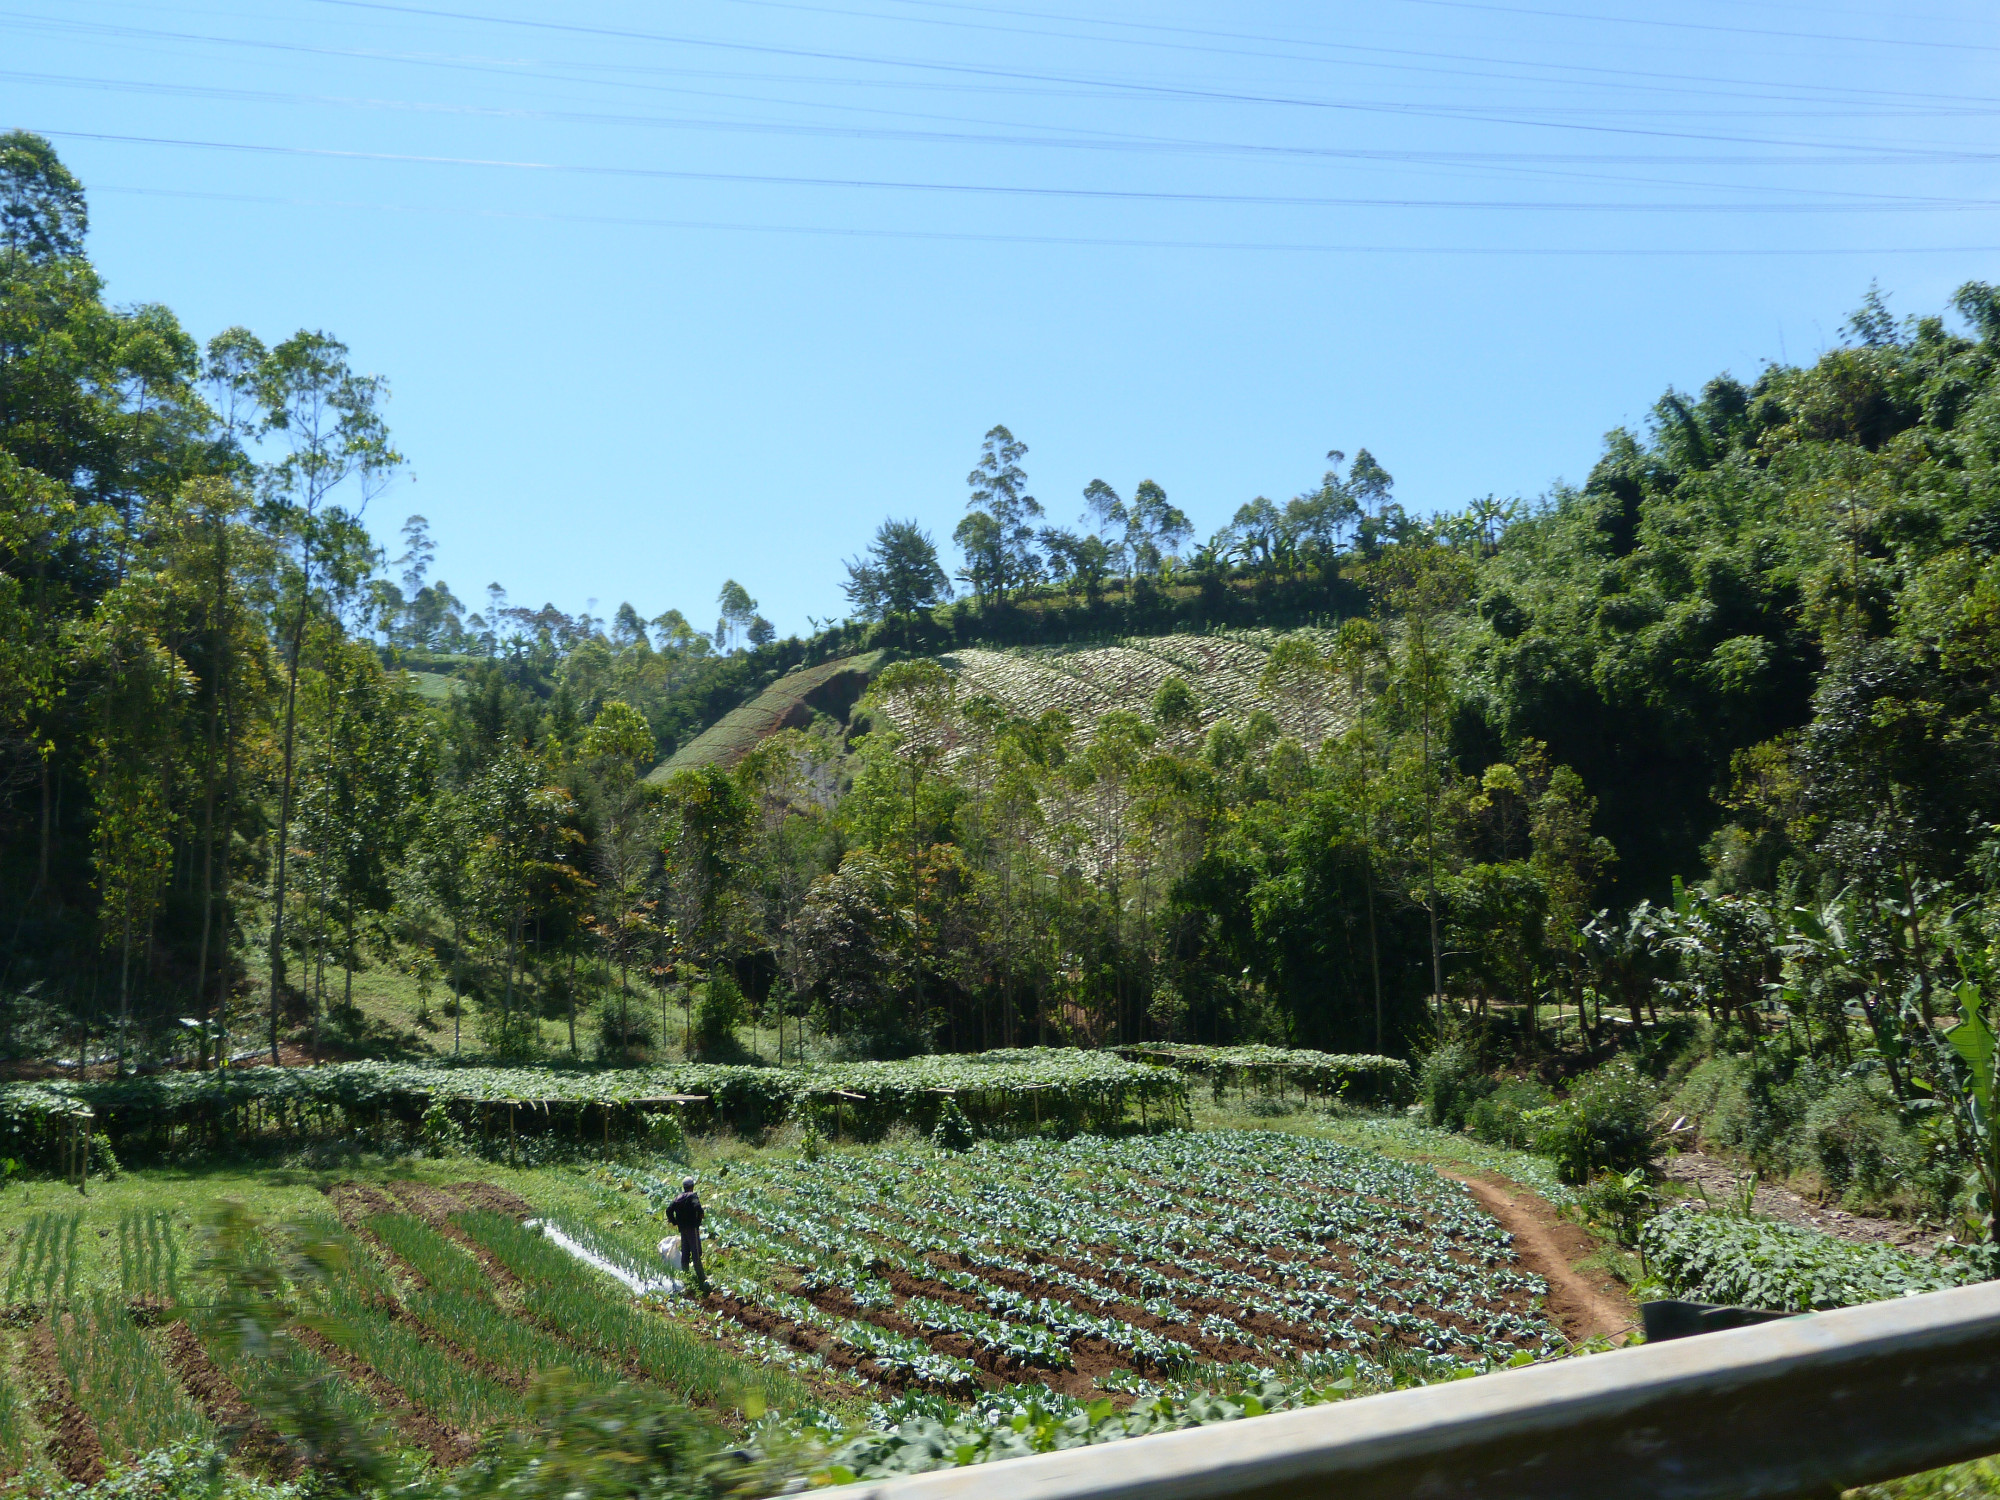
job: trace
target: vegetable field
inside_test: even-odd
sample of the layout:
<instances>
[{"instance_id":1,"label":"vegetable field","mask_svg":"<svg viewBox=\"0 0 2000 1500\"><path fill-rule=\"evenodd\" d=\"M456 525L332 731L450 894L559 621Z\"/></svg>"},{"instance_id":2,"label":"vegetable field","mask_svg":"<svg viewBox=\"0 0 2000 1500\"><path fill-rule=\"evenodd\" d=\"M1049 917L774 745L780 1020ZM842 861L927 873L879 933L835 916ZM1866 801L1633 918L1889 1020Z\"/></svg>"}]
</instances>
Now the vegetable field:
<instances>
[{"instance_id":1,"label":"vegetable field","mask_svg":"<svg viewBox=\"0 0 2000 1500\"><path fill-rule=\"evenodd\" d=\"M939 658L958 680L961 697L988 694L1013 713L1032 718L1051 708L1065 712L1087 740L1098 717L1113 709L1144 713L1167 678L1179 677L1192 689L1198 730L1223 719L1241 721L1260 709L1276 716L1282 729L1311 747L1351 723L1351 711L1343 693L1318 693L1302 705L1266 693L1259 683L1280 632L1248 631L1222 635L1180 634L1132 638L1109 646L959 650ZM1304 632L1324 648L1322 632Z\"/></svg>"},{"instance_id":2,"label":"vegetable field","mask_svg":"<svg viewBox=\"0 0 2000 1500\"><path fill-rule=\"evenodd\" d=\"M1161 1136L988 1144L958 1157L913 1147L744 1170L711 1199L711 1228L725 1249L715 1264L715 1310L830 1369L888 1391L923 1389L961 1397L1010 1385L1039 1384L1084 1401L1157 1383L1224 1383L1257 1366L1304 1378L1440 1375L1555 1349L1562 1338L1535 1309L1546 1285L1519 1265L1507 1236L1456 1182L1368 1152L1276 1133L1172 1133ZM675 1185L649 1184L656 1199Z\"/></svg>"}]
</instances>

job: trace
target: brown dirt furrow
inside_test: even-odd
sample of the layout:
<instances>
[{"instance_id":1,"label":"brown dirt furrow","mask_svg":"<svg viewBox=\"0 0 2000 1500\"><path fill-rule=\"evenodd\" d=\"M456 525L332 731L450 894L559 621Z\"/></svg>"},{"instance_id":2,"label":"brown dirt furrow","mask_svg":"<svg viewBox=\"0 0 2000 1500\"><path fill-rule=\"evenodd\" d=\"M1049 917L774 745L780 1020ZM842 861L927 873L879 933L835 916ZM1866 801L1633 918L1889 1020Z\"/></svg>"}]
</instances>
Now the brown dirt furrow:
<instances>
[{"instance_id":1,"label":"brown dirt furrow","mask_svg":"<svg viewBox=\"0 0 2000 1500\"><path fill-rule=\"evenodd\" d=\"M231 1379L216 1365L199 1338L184 1321L168 1323L163 1331L168 1361L191 1398L224 1437L233 1452L258 1474L281 1480L295 1479L304 1469L303 1461L244 1398Z\"/></svg>"},{"instance_id":2,"label":"brown dirt furrow","mask_svg":"<svg viewBox=\"0 0 2000 1500\"><path fill-rule=\"evenodd\" d=\"M451 1426L411 1402L407 1396L349 1350L343 1348L315 1330L301 1327L294 1329L292 1334L358 1385L366 1389L408 1440L428 1453L439 1466L449 1468L463 1464L477 1452L477 1438Z\"/></svg>"},{"instance_id":3,"label":"brown dirt furrow","mask_svg":"<svg viewBox=\"0 0 2000 1500\"><path fill-rule=\"evenodd\" d=\"M1138 1306L1119 1301L1092 1299L1067 1288L1017 1272L981 1263L966 1255L954 1258L959 1267L973 1271L997 1285L1029 1295L1045 1298L1098 1315L1115 1318L1125 1323L1186 1343L1207 1357L1225 1362L1253 1357L1259 1352L1249 1346L1215 1339L1191 1325L1161 1318Z\"/></svg>"},{"instance_id":4,"label":"brown dirt furrow","mask_svg":"<svg viewBox=\"0 0 2000 1500\"><path fill-rule=\"evenodd\" d=\"M449 1185L448 1191L470 1207L484 1209L522 1220L536 1216L536 1209L519 1195L494 1183L477 1180L470 1180Z\"/></svg>"},{"instance_id":5,"label":"brown dirt furrow","mask_svg":"<svg viewBox=\"0 0 2000 1500\"><path fill-rule=\"evenodd\" d=\"M856 1384L869 1383L890 1391L908 1390L913 1383L896 1373L884 1370L874 1360L856 1353L821 1330L810 1328L760 1306L723 1293L710 1292L703 1304L723 1313L747 1329L786 1343L804 1352L815 1354L832 1367L853 1378Z\"/></svg>"},{"instance_id":6,"label":"brown dirt furrow","mask_svg":"<svg viewBox=\"0 0 2000 1500\"><path fill-rule=\"evenodd\" d=\"M934 1350L961 1358L1003 1381L1012 1384L1037 1384L1087 1400L1102 1394L1073 1349L1079 1368L1070 1372L1031 1364L983 1347L965 1335L924 1329L897 1310L862 1308L837 1287L798 1293L830 1313L862 1321L924 1341ZM1110 1364L1093 1353L1093 1367L1097 1374L1108 1373L1111 1367L1130 1369L1131 1365L1112 1356Z\"/></svg>"},{"instance_id":7,"label":"brown dirt furrow","mask_svg":"<svg viewBox=\"0 0 2000 1500\"><path fill-rule=\"evenodd\" d=\"M1609 1275L1590 1276L1574 1265L1598 1249L1591 1237L1538 1195L1513 1185L1440 1170L1441 1174L1463 1183L1482 1207L1514 1237L1514 1250L1526 1268L1542 1276L1550 1288L1543 1311L1571 1340L1579 1342L1598 1337L1621 1339L1637 1327L1637 1312L1630 1299Z\"/></svg>"},{"instance_id":8,"label":"brown dirt furrow","mask_svg":"<svg viewBox=\"0 0 2000 1500\"><path fill-rule=\"evenodd\" d=\"M451 1214L462 1211L469 1206L454 1195L424 1184L408 1181L390 1183L391 1191L404 1207L432 1228L461 1246L475 1257L497 1287L509 1292L519 1291L520 1279L497 1258L451 1219Z\"/></svg>"},{"instance_id":9,"label":"brown dirt furrow","mask_svg":"<svg viewBox=\"0 0 2000 1500\"><path fill-rule=\"evenodd\" d=\"M100 1439L91 1421L76 1402L71 1387L62 1373L49 1323L44 1319L36 1321L28 1340L27 1368L37 1388L36 1415L50 1435L46 1453L61 1474L72 1483L90 1485L105 1478L105 1459Z\"/></svg>"}]
</instances>

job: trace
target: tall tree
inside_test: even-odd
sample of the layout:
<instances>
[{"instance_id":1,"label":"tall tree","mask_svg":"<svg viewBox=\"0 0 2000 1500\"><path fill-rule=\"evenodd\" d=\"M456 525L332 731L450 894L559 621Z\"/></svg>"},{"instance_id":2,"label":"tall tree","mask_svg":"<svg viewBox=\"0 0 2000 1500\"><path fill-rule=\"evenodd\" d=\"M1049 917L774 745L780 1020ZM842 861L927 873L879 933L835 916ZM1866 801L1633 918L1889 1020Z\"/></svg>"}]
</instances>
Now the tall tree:
<instances>
[{"instance_id":1,"label":"tall tree","mask_svg":"<svg viewBox=\"0 0 2000 1500\"><path fill-rule=\"evenodd\" d=\"M962 574L978 596L1004 600L1010 589L1028 584L1037 577L1042 562L1033 549L1035 538L1033 522L1044 514L1042 505L1026 491L1027 477L1019 462L1029 450L1005 426L997 425L985 435L980 460L968 476L968 513L953 533L967 561Z\"/></svg>"},{"instance_id":2,"label":"tall tree","mask_svg":"<svg viewBox=\"0 0 2000 1500\"><path fill-rule=\"evenodd\" d=\"M270 949L269 1047L275 1064L278 1059L278 1021L285 976L284 922L295 767L298 681L307 629L331 582L336 589L354 582L372 554L358 520L369 502L402 463L378 408L387 388L381 377L357 375L348 365L346 347L325 333L302 331L274 348L246 374L262 412L257 434L281 447L281 455L260 473L263 520L288 547L287 612L284 641L285 687ZM350 510L334 502L352 488L358 503Z\"/></svg>"},{"instance_id":3,"label":"tall tree","mask_svg":"<svg viewBox=\"0 0 2000 1500\"><path fill-rule=\"evenodd\" d=\"M898 521L892 518L882 521L864 557L847 562L848 579L842 588L862 619L875 620L913 614L952 598L952 588L938 560L935 543L915 520Z\"/></svg>"}]
</instances>

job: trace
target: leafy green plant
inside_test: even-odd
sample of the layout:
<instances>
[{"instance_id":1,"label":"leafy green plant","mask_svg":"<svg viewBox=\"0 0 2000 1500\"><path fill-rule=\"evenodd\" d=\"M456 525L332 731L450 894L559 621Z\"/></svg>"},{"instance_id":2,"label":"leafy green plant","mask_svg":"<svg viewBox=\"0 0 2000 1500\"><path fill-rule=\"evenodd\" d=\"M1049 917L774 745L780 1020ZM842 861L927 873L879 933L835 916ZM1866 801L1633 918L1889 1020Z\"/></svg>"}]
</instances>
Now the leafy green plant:
<instances>
[{"instance_id":1,"label":"leafy green plant","mask_svg":"<svg viewBox=\"0 0 2000 1500\"><path fill-rule=\"evenodd\" d=\"M1644 1223L1657 1207L1657 1195L1648 1182L1645 1167L1640 1167L1621 1174L1608 1172L1600 1174L1578 1198L1578 1213L1586 1223L1601 1225L1611 1230L1620 1245L1630 1248L1638 1246Z\"/></svg>"},{"instance_id":2,"label":"leafy green plant","mask_svg":"<svg viewBox=\"0 0 2000 1500\"><path fill-rule=\"evenodd\" d=\"M1780 1311L1802 1311L1843 1306L1952 1287L1979 1278L1973 1267L1919 1257L1886 1245L1852 1243L1788 1224L1678 1207L1648 1220L1639 1239L1649 1269L1677 1294L1713 1303L1746 1305Z\"/></svg>"},{"instance_id":3,"label":"leafy green plant","mask_svg":"<svg viewBox=\"0 0 2000 1500\"><path fill-rule=\"evenodd\" d=\"M451 1156L464 1154L467 1144L464 1128L453 1112L448 1102L442 1099L434 1099L425 1109L420 1125L420 1134L427 1152L435 1156Z\"/></svg>"},{"instance_id":4,"label":"leafy green plant","mask_svg":"<svg viewBox=\"0 0 2000 1500\"><path fill-rule=\"evenodd\" d=\"M975 1140L972 1126L954 1099L947 1099L939 1111L932 1135L933 1144L941 1151L963 1152L971 1149Z\"/></svg>"}]
</instances>

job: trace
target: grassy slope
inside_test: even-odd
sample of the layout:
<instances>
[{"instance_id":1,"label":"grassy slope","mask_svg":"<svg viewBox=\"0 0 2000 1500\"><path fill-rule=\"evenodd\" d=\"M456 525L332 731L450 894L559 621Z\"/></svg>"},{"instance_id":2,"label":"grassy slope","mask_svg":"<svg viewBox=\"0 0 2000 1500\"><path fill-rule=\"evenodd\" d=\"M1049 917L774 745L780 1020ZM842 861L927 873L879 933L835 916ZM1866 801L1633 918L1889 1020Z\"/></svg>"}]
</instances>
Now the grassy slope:
<instances>
[{"instance_id":1,"label":"grassy slope","mask_svg":"<svg viewBox=\"0 0 2000 1500\"><path fill-rule=\"evenodd\" d=\"M787 727L804 727L816 709L842 717L863 684L881 666L881 652L839 658L787 674L747 702L739 705L682 747L648 777L657 783L677 771L709 764L731 767L763 739Z\"/></svg>"}]
</instances>

